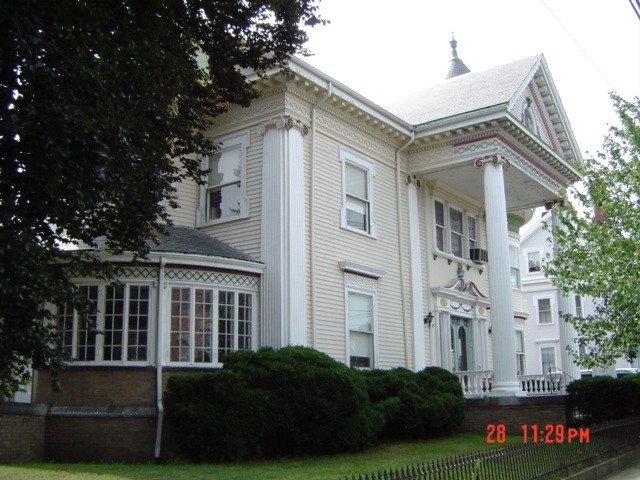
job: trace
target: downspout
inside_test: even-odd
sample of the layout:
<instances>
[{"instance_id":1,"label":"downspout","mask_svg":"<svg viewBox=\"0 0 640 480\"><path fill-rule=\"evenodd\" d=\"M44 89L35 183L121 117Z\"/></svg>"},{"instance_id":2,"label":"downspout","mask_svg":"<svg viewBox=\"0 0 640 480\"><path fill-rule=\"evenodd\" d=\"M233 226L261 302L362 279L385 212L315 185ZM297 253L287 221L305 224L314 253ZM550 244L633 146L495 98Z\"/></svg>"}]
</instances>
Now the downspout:
<instances>
[{"instance_id":1,"label":"downspout","mask_svg":"<svg viewBox=\"0 0 640 480\"><path fill-rule=\"evenodd\" d=\"M156 387L157 409L157 422L154 457L156 461L160 460L164 411L163 402L163 392L162 369L163 350L162 333L164 325L163 318L164 312L163 303L163 295L166 259L162 255L160 259L158 281L157 301L156 344Z\"/></svg>"},{"instance_id":2,"label":"downspout","mask_svg":"<svg viewBox=\"0 0 640 480\"><path fill-rule=\"evenodd\" d=\"M329 81L327 91L322 97L312 104L311 113L311 122L310 173L310 191L309 200L310 204L309 221L309 238L310 272L309 279L310 295L311 337L311 347L316 348L316 332L315 325L316 321L315 300L315 270L314 227L315 217L314 213L315 191L315 161L316 139L316 110L319 105L327 100L333 94L333 85Z\"/></svg>"},{"instance_id":3,"label":"downspout","mask_svg":"<svg viewBox=\"0 0 640 480\"><path fill-rule=\"evenodd\" d=\"M399 256L401 292L402 302L401 302L405 351L405 365L410 369L409 360L409 350L407 347L407 335L408 337L406 318L405 293L406 287L405 283L403 262L406 260L404 247L405 241L402 226L401 191L401 183L400 154L415 140L415 133L412 129L410 140L396 150L396 198L398 226Z\"/></svg>"}]
</instances>

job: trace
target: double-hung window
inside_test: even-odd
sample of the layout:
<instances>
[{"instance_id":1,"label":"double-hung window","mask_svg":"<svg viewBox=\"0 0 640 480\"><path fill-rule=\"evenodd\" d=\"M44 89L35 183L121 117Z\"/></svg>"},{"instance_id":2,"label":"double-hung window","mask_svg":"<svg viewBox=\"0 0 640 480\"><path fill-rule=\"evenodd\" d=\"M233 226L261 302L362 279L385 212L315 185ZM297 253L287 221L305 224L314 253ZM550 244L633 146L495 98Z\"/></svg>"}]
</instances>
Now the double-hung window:
<instances>
[{"instance_id":1,"label":"double-hung window","mask_svg":"<svg viewBox=\"0 0 640 480\"><path fill-rule=\"evenodd\" d=\"M79 288L81 292L97 309L84 318L68 303L58 307L58 328L61 336L63 347L69 355L77 361L124 362L148 361L149 316L150 312L150 287L146 285L84 285Z\"/></svg>"},{"instance_id":2,"label":"double-hung window","mask_svg":"<svg viewBox=\"0 0 640 480\"><path fill-rule=\"evenodd\" d=\"M520 280L519 251L517 245L509 245L510 272L511 276L511 284L512 288L519 289L521 285Z\"/></svg>"},{"instance_id":3,"label":"double-hung window","mask_svg":"<svg viewBox=\"0 0 640 480\"><path fill-rule=\"evenodd\" d=\"M552 307L551 298L539 298L537 300L538 320L538 324L542 325L551 324L553 323Z\"/></svg>"},{"instance_id":4,"label":"double-hung window","mask_svg":"<svg viewBox=\"0 0 640 480\"><path fill-rule=\"evenodd\" d=\"M170 362L197 365L223 363L226 356L236 350L252 348L254 298L251 293L184 286L171 288L170 336L169 355Z\"/></svg>"},{"instance_id":5,"label":"double-hung window","mask_svg":"<svg viewBox=\"0 0 640 480\"><path fill-rule=\"evenodd\" d=\"M349 362L351 367L373 368L374 364L374 296L370 294L352 291L347 291L347 317L349 340Z\"/></svg>"},{"instance_id":6,"label":"double-hung window","mask_svg":"<svg viewBox=\"0 0 640 480\"><path fill-rule=\"evenodd\" d=\"M204 224L215 223L222 221L245 217L247 213L247 201L245 197L244 176L246 149L246 136L242 136L224 140L219 150L207 159L205 166L209 171L206 184L202 188L201 211L202 209L201 219Z\"/></svg>"},{"instance_id":7,"label":"double-hung window","mask_svg":"<svg viewBox=\"0 0 640 480\"><path fill-rule=\"evenodd\" d=\"M541 252L537 250L533 251L529 251L526 256L527 260L527 272L530 274L538 273L542 271Z\"/></svg>"},{"instance_id":8,"label":"double-hung window","mask_svg":"<svg viewBox=\"0 0 640 480\"><path fill-rule=\"evenodd\" d=\"M525 375L525 353L524 330L515 330L515 343L516 357L517 375Z\"/></svg>"},{"instance_id":9,"label":"double-hung window","mask_svg":"<svg viewBox=\"0 0 640 480\"><path fill-rule=\"evenodd\" d=\"M341 148L341 158L343 173L343 206L341 210L341 226L350 230L370 235L375 236L375 228L373 202L373 186L374 164L360 156Z\"/></svg>"},{"instance_id":10,"label":"double-hung window","mask_svg":"<svg viewBox=\"0 0 640 480\"><path fill-rule=\"evenodd\" d=\"M478 230L476 217L469 215L463 210L452 205L448 205L441 201L434 200L435 245L437 250L441 252L448 253L459 258L470 259L470 249L478 248Z\"/></svg>"},{"instance_id":11,"label":"double-hung window","mask_svg":"<svg viewBox=\"0 0 640 480\"><path fill-rule=\"evenodd\" d=\"M540 347L542 374L554 373L556 366L556 361L555 346Z\"/></svg>"}]
</instances>

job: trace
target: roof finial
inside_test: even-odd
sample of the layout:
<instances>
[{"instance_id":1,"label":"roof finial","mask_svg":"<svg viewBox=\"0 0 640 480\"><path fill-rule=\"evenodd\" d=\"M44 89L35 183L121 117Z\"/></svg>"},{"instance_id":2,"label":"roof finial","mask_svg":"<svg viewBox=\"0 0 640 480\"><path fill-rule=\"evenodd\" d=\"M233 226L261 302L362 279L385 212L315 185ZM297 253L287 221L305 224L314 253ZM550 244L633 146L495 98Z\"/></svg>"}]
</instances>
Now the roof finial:
<instances>
[{"instance_id":1,"label":"roof finial","mask_svg":"<svg viewBox=\"0 0 640 480\"><path fill-rule=\"evenodd\" d=\"M452 39L450 42L450 43L452 50L452 58L454 59L458 59L458 56L456 48L457 48L457 42L454 37L452 31Z\"/></svg>"}]
</instances>

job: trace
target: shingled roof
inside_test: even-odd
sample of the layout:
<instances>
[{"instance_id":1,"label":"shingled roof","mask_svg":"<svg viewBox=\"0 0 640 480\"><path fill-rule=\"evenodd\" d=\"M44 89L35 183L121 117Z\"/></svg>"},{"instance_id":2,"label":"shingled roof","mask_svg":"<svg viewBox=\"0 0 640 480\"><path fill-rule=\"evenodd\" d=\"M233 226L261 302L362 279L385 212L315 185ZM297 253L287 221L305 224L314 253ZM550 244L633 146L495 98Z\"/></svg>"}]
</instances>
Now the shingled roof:
<instances>
[{"instance_id":1,"label":"shingled roof","mask_svg":"<svg viewBox=\"0 0 640 480\"><path fill-rule=\"evenodd\" d=\"M149 241L148 244L151 252L162 253L175 253L218 257L239 260L257 263L262 263L247 254L217 239L194 228L182 226L170 226L166 228L168 234L158 236L158 243ZM100 238L95 241L98 251L105 250L105 238Z\"/></svg>"},{"instance_id":2,"label":"shingled roof","mask_svg":"<svg viewBox=\"0 0 640 480\"><path fill-rule=\"evenodd\" d=\"M389 107L390 111L395 113L399 117L416 126L435 121L504 104L508 104L530 75L534 69L538 67L542 54L488 70L468 73L451 78L426 90L414 94Z\"/></svg>"},{"instance_id":3,"label":"shingled roof","mask_svg":"<svg viewBox=\"0 0 640 480\"><path fill-rule=\"evenodd\" d=\"M158 238L159 244L150 243L150 250L153 252L160 252L189 254L228 258L259 263L259 261L247 254L217 239L194 228L182 226L172 226L167 228L167 234Z\"/></svg>"}]
</instances>

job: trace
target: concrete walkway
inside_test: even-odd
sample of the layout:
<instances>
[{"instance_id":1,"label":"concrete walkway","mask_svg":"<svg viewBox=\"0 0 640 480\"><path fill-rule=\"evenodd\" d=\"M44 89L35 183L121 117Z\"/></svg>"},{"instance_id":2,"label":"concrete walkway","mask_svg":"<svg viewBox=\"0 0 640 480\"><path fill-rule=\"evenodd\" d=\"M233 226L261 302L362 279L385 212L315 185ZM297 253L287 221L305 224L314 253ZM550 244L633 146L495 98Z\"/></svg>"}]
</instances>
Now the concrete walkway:
<instances>
[{"instance_id":1,"label":"concrete walkway","mask_svg":"<svg viewBox=\"0 0 640 480\"><path fill-rule=\"evenodd\" d=\"M604 477L605 480L640 480L640 464L635 464L635 465L627 468L617 473L610 476Z\"/></svg>"}]
</instances>

